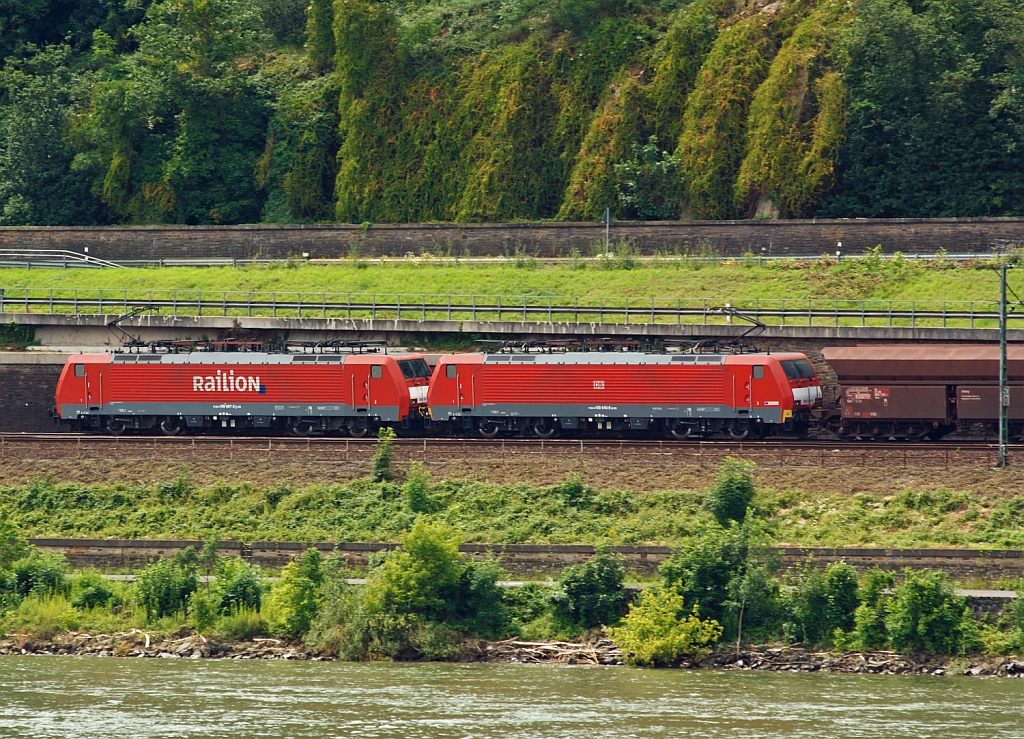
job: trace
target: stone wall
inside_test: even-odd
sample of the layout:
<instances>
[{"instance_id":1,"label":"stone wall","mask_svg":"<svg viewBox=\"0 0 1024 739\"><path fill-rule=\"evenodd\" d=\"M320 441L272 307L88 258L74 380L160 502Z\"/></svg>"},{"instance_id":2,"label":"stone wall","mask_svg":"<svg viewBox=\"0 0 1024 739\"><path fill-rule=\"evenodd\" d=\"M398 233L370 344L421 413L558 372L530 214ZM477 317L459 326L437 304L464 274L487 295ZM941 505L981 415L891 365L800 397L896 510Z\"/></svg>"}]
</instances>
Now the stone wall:
<instances>
[{"instance_id":1,"label":"stone wall","mask_svg":"<svg viewBox=\"0 0 1024 739\"><path fill-rule=\"evenodd\" d=\"M0 355L0 433L22 432L35 433L45 433L57 430L50 414L55 402L55 390L64 362L64 356ZM12 362L11 357L17 357L17 363ZM44 362L34 361L39 359L49 360Z\"/></svg>"},{"instance_id":2,"label":"stone wall","mask_svg":"<svg viewBox=\"0 0 1024 739\"><path fill-rule=\"evenodd\" d=\"M480 256L511 255L519 251L539 256L566 256L576 249L584 255L600 251L605 227L590 223L511 223L503 224L440 224L280 226L168 227L0 227L0 249L51 249L72 251L107 260L226 258L244 259L301 257L322 258L396 256L427 253L452 256ZM764 220L689 222L623 222L612 225L611 240L631 240L645 253L666 252L737 256L747 253L769 256L834 254L840 241L843 254L859 254L880 244L886 252L933 253L942 248L951 253L986 253L1024 246L1024 218L990 219L898 219Z\"/></svg>"},{"instance_id":3,"label":"stone wall","mask_svg":"<svg viewBox=\"0 0 1024 739\"><path fill-rule=\"evenodd\" d=\"M899 572L905 568L943 571L958 579L998 580L1024 577L1024 552L1017 550L824 548L776 547L783 566L790 567L810 561L818 567L837 561L845 561L861 571L875 567ZM43 550L64 553L74 567L134 567L156 558L172 556L187 546L202 548L202 542L193 541L53 539L31 539L31 543ZM586 545L469 544L459 547L465 555L476 559L494 555L506 571L517 576L556 576L564 567L585 561L593 555L594 548ZM318 548L325 556L338 551L354 569L365 569L371 555L396 548L394 543L340 543L254 542L248 545L238 542L225 542L219 545L221 556L243 556L262 567L279 569L309 548ZM623 557L628 570L650 576L672 552L672 548L657 546L615 546L610 549Z\"/></svg>"}]
</instances>

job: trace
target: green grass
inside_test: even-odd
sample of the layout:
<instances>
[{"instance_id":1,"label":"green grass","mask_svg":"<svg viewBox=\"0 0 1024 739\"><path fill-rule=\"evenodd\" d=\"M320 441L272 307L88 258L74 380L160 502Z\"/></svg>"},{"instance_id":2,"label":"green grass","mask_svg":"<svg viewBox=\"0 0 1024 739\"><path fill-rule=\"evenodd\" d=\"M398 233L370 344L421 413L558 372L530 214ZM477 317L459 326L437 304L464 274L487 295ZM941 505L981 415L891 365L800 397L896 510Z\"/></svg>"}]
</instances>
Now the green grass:
<instances>
[{"instance_id":1,"label":"green grass","mask_svg":"<svg viewBox=\"0 0 1024 739\"><path fill-rule=\"evenodd\" d=\"M644 309L686 307L695 312L682 318L682 323L725 323L724 316L702 316L703 311L728 304L741 311L780 309L806 311L808 299L821 314L814 319L815 325L861 325L861 318L828 315L833 310L914 311L917 326L995 326L995 320L919 318L920 311L968 310L955 301L974 301L972 312L994 311L998 292L998 276L987 259L973 262L882 260L877 255L820 262L782 260L760 264L753 258L706 263L677 256L642 261L626 252L607 261L572 261L549 264L521 256L502 263L468 263L431 257L390 260L372 264L348 261L329 265L272 264L226 268L155 268L120 270L0 270L0 287L6 289L7 311L22 312L17 298L27 295L45 302L31 307L30 312L72 312L72 305L50 306L49 299L104 300L103 312L112 313L151 301L195 301L202 290L203 315L371 318L384 319L523 320L523 301L538 309L527 320L622 323L622 314L600 316L594 309L631 307L630 323L652 322ZM217 306L219 301L263 301L268 307L249 310ZM911 325L910 318L869 317L866 325ZM417 310L418 303L462 305L452 310ZM655 323L676 323L680 319L671 314L654 317ZM402 313L367 306L402 304ZM177 306L177 314L194 315L197 308ZM451 300L425 296L477 296ZM780 323L780 317L767 316L765 323ZM83 307L82 312L98 312L97 305ZM322 299L335 308L317 308ZM549 314L549 306L564 308Z\"/></svg>"},{"instance_id":2,"label":"green grass","mask_svg":"<svg viewBox=\"0 0 1024 739\"><path fill-rule=\"evenodd\" d=\"M26 485L0 487L0 505L7 508L23 536L329 541L397 541L416 519L399 484L363 481L295 487L224 483L195 488L187 480L153 485L88 485L56 482L40 478ZM447 481L429 485L429 517L455 526L468 542L574 544L583 543L679 545L711 520L702 506L704 491L684 488L643 492L589 488L580 496L570 487ZM1024 547L1024 500L937 488L904 491L895 495L865 494L846 496L762 487L754 503L769 519L778 542L796 545L916 547L945 546Z\"/></svg>"},{"instance_id":3,"label":"green grass","mask_svg":"<svg viewBox=\"0 0 1024 739\"><path fill-rule=\"evenodd\" d=\"M289 265L285 264L200 268L179 267L96 270L0 269L0 286L7 288L38 288L138 290L293 292L384 294L447 294L505 296L572 296L706 298L941 300L998 300L998 276L987 261L966 263L877 260L870 257L847 258L841 264L789 261L766 262L760 266L754 258L707 263L667 257L654 262L625 261L636 267L605 269L595 262L547 264L531 260L510 260L507 264L455 262L429 258L419 261L397 259L375 264L345 262L328 265Z\"/></svg>"}]
</instances>

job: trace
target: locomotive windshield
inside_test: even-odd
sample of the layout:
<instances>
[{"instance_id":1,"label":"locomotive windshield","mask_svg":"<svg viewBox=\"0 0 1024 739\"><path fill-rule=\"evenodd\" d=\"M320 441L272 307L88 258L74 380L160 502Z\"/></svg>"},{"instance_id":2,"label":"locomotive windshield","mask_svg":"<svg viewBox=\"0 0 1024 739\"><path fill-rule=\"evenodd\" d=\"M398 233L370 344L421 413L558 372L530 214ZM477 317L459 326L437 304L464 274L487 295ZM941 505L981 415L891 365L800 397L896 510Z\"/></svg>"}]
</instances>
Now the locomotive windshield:
<instances>
[{"instance_id":1,"label":"locomotive windshield","mask_svg":"<svg viewBox=\"0 0 1024 739\"><path fill-rule=\"evenodd\" d=\"M798 360L784 360L780 362L788 379L795 380L815 377L814 369L809 362L803 358Z\"/></svg>"},{"instance_id":2,"label":"locomotive windshield","mask_svg":"<svg viewBox=\"0 0 1024 739\"><path fill-rule=\"evenodd\" d=\"M397 362L405 378L410 380L420 378L430 379L431 373L428 365L424 359L413 359L411 360L402 360Z\"/></svg>"}]
</instances>

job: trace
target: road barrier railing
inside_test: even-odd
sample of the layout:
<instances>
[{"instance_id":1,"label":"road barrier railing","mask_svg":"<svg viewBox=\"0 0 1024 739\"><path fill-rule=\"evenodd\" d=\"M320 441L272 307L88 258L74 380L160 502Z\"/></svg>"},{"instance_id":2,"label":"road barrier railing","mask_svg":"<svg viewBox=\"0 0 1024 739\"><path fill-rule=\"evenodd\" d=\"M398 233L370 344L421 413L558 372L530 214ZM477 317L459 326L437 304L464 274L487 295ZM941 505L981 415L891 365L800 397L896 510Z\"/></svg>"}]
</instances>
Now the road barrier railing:
<instances>
[{"instance_id":1,"label":"road barrier railing","mask_svg":"<svg viewBox=\"0 0 1024 739\"><path fill-rule=\"evenodd\" d=\"M999 307L994 301L862 300L775 298L679 298L464 295L326 293L251 291L137 290L46 288L0 288L0 313L119 315L138 307L148 307L154 314L174 316L213 316L375 320L577 323L620 325L680 324L693 325L748 324L722 310L734 311L769 325L789 326L938 327L997 328ZM1024 322L1024 314L1009 314L1010 326Z\"/></svg>"}]
</instances>

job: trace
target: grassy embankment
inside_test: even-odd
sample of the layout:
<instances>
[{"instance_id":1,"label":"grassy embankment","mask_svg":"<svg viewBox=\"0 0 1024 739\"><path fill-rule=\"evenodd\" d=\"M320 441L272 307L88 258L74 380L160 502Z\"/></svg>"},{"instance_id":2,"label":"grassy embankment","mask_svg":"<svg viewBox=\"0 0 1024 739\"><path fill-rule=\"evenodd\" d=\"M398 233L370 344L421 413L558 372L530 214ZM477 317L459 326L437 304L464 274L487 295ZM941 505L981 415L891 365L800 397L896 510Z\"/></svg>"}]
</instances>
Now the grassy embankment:
<instances>
[{"instance_id":1,"label":"grassy embankment","mask_svg":"<svg viewBox=\"0 0 1024 739\"><path fill-rule=\"evenodd\" d=\"M947 301L967 300L986 301L998 299L998 277L987 260L964 264L947 261L882 260L870 255L835 262L775 261L759 264L755 258L707 263L669 256L653 261L639 261L627 254L604 262L568 261L550 265L528 258L513 258L504 264L482 264L432 257L389 260L372 264L350 260L328 265L273 264L225 268L179 268L79 271L0 269L0 285L13 292L20 288L49 288L85 291L97 289L144 291L179 290L178 299L189 299L191 290L258 292L253 298L270 299L269 293L307 292L370 295L408 295L557 296L601 298L737 299L896 300ZM144 301L148 293L139 291L131 299Z\"/></svg>"},{"instance_id":2,"label":"grassy embankment","mask_svg":"<svg viewBox=\"0 0 1024 739\"><path fill-rule=\"evenodd\" d=\"M333 541L395 541L407 531L419 513L454 526L468 542L533 543L682 544L710 520L701 505L714 471L650 460L627 464L622 460L447 460L431 464L410 484L404 463L396 462L396 480L380 483L369 482L367 464L333 464L303 460L300 453L292 460L184 464L158 460L80 461L57 463L24 460L1 462L0 507L6 507L25 536ZM757 509L772 513L773 537L780 543L817 546L949 546L999 548L1024 546L1024 501L1017 496L1024 479L1016 469L951 471L938 480L927 470L860 469L856 471L812 468L760 469ZM55 473L52 478L39 477L41 469Z\"/></svg>"}]
</instances>

